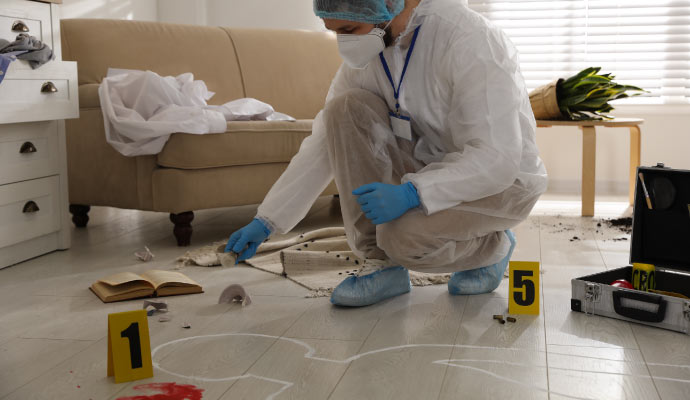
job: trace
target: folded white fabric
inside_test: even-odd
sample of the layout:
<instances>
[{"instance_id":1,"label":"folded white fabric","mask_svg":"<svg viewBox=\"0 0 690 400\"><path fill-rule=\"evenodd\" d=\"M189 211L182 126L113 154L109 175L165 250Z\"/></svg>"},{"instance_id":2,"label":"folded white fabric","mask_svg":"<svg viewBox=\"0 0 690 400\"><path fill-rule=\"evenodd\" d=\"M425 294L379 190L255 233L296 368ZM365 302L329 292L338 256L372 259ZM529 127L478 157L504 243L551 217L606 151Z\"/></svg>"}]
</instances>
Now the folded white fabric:
<instances>
[{"instance_id":1,"label":"folded white fabric","mask_svg":"<svg viewBox=\"0 0 690 400\"><path fill-rule=\"evenodd\" d=\"M151 71L109 69L108 74L99 87L99 96L104 119L106 141L124 156L135 156L157 154L161 151L172 133L204 134L209 133L224 133L227 128L227 121L244 120L294 120L294 118L274 111L271 106L255 99L240 99L218 106L208 105L207 101L214 95L202 80L194 80L193 73L185 73L175 77L163 77Z\"/></svg>"}]
</instances>

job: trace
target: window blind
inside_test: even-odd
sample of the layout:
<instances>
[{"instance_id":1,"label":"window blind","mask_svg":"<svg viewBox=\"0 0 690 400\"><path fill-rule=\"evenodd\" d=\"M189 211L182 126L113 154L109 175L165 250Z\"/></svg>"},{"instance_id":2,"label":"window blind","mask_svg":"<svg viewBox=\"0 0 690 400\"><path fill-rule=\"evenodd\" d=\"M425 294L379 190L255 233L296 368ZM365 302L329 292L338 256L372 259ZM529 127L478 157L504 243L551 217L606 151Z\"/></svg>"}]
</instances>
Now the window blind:
<instances>
[{"instance_id":1,"label":"window blind","mask_svg":"<svg viewBox=\"0 0 690 400\"><path fill-rule=\"evenodd\" d=\"M552 80L569 76L589 66L601 66L604 73L612 72L619 83L635 85L651 92L639 97L618 101L624 103L665 104L690 103L690 0L554 0L550 1L528 0L469 0L469 6L503 29L519 50L522 70L529 91Z\"/></svg>"}]
</instances>

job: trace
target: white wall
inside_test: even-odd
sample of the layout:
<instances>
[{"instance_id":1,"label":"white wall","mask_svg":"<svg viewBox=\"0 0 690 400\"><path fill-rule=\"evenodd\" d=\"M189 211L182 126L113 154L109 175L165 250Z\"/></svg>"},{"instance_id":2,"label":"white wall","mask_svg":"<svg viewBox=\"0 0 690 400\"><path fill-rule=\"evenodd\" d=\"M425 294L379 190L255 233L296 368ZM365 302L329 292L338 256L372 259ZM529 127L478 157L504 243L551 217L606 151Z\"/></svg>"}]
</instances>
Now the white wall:
<instances>
[{"instance_id":1,"label":"white wall","mask_svg":"<svg viewBox=\"0 0 690 400\"><path fill-rule=\"evenodd\" d=\"M207 25L207 0L158 0L158 20L162 22L166 22L184 24Z\"/></svg>"},{"instance_id":2,"label":"white wall","mask_svg":"<svg viewBox=\"0 0 690 400\"><path fill-rule=\"evenodd\" d=\"M629 105L618 107L612 114L620 117L641 118L645 120L641 128L642 133L641 146L641 163L645 166L652 166L660 161L673 168L690 169L690 106ZM560 192L579 192L580 188L582 143L580 130L572 127L556 127L537 130L537 141L542 157L549 173L550 181L549 190ZM629 169L629 131L624 128L597 128L597 145L596 176L598 193L621 194L627 193L627 188Z\"/></svg>"},{"instance_id":3,"label":"white wall","mask_svg":"<svg viewBox=\"0 0 690 400\"><path fill-rule=\"evenodd\" d=\"M251 27L264 28L321 30L323 25L320 19L313 14L313 0L207 0L206 4L208 15L207 25L238 27Z\"/></svg>"},{"instance_id":4,"label":"white wall","mask_svg":"<svg viewBox=\"0 0 690 400\"><path fill-rule=\"evenodd\" d=\"M60 6L62 18L102 18L119 19L142 20L154 21L158 20L158 4L157 0L63 0L63 4Z\"/></svg>"}]
</instances>

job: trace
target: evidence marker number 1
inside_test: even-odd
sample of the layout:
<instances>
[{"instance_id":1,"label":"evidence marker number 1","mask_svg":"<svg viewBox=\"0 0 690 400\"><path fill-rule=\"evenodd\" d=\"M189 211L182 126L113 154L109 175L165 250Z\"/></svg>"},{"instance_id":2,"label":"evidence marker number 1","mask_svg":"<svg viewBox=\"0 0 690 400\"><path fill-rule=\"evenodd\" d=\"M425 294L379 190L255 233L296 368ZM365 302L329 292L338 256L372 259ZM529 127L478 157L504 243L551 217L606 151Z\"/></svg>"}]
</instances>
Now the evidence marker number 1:
<instances>
[{"instance_id":1,"label":"evidence marker number 1","mask_svg":"<svg viewBox=\"0 0 690 400\"><path fill-rule=\"evenodd\" d=\"M147 315L146 310L141 310L108 314L108 376L114 376L116 384L153 377L153 371Z\"/></svg>"},{"instance_id":2,"label":"evidence marker number 1","mask_svg":"<svg viewBox=\"0 0 690 400\"><path fill-rule=\"evenodd\" d=\"M532 262L510 261L509 266L509 314L519 314L540 315L540 284L539 280L540 274L540 266L539 262Z\"/></svg>"}]
</instances>

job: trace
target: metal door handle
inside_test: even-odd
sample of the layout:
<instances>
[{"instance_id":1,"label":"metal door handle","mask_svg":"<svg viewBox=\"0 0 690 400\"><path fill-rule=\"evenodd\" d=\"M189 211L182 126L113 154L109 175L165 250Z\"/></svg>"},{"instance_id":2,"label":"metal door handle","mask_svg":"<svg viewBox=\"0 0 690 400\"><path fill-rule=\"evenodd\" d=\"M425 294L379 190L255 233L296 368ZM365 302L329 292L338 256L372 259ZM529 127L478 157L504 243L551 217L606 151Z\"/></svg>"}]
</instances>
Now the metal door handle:
<instances>
[{"instance_id":1,"label":"metal door handle","mask_svg":"<svg viewBox=\"0 0 690 400\"><path fill-rule=\"evenodd\" d=\"M23 209L23 213L27 214L32 213L34 213L40 211L40 209L37 204L33 201L29 201L24 205Z\"/></svg>"},{"instance_id":2,"label":"metal door handle","mask_svg":"<svg viewBox=\"0 0 690 400\"><path fill-rule=\"evenodd\" d=\"M17 20L12 25L11 31L15 32L30 32L29 28L23 21Z\"/></svg>"},{"instance_id":3,"label":"metal door handle","mask_svg":"<svg viewBox=\"0 0 690 400\"><path fill-rule=\"evenodd\" d=\"M58 92L58 90L56 86L52 82L48 81L43 84L41 88L41 93L53 93Z\"/></svg>"},{"instance_id":4,"label":"metal door handle","mask_svg":"<svg viewBox=\"0 0 690 400\"><path fill-rule=\"evenodd\" d=\"M29 142L24 142L20 149L20 154L25 154L36 153L37 149L33 143Z\"/></svg>"}]
</instances>

